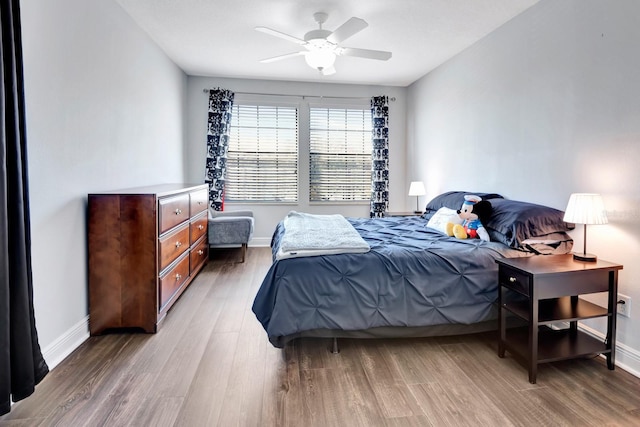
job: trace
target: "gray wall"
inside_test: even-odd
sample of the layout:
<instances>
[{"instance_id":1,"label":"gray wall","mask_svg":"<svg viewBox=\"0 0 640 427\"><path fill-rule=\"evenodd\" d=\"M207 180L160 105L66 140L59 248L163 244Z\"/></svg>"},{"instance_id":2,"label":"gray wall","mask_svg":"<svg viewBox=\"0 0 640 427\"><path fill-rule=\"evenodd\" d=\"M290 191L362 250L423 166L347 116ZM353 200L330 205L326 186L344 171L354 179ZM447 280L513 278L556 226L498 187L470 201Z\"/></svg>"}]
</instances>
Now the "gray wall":
<instances>
[{"instance_id":1,"label":"gray wall","mask_svg":"<svg viewBox=\"0 0 640 427\"><path fill-rule=\"evenodd\" d=\"M187 146L188 156L187 179L196 182L203 182L206 151L206 133L208 94L203 93L203 89L219 87L239 92L336 97L369 97L379 95L385 95L396 98L389 103L390 161L390 176L389 180L391 189L390 210L407 210L415 200L407 196L409 185L406 175L406 151L405 122L406 88L392 87L302 83L296 82L219 78L195 77L190 76L188 80L188 96L187 121L188 129ZM256 222L254 236L250 245L255 246L269 246L276 224L290 211L294 210L320 214L339 213L348 216L361 217L369 215L369 204L311 204L301 196L298 204L249 204L225 203L225 210L253 209ZM304 118L300 114L300 151L304 153L305 140L303 129L308 128L308 123L303 122ZM308 183L300 178L299 185L299 195L308 194ZM308 158L300 157L299 168L308 170Z\"/></svg>"},{"instance_id":2,"label":"gray wall","mask_svg":"<svg viewBox=\"0 0 640 427\"><path fill-rule=\"evenodd\" d=\"M86 209L87 193L164 182L183 182L185 165L184 147L186 98L186 75L167 58L164 54L115 2L74 0L21 0L26 101L31 214L34 302L40 343L48 363L53 365L88 336Z\"/></svg>"},{"instance_id":3,"label":"gray wall","mask_svg":"<svg viewBox=\"0 0 640 427\"><path fill-rule=\"evenodd\" d=\"M564 210L572 192L597 192L603 195L610 221L608 225L588 227L588 250L605 259L625 264L620 276L619 291L632 297L635 305L640 304L639 229L636 222L640 215L640 110L640 25L640 2L633 0L543 0L464 52L408 87L407 123L409 169L413 175L423 177L430 197L447 190L496 191L510 198L544 204ZM640 308L632 305L631 318L618 317L619 361L640 375ZM598 333L605 333L604 322L584 322ZM582 225L572 233L578 248L582 248ZM600 295L594 300L603 302Z\"/></svg>"}]
</instances>

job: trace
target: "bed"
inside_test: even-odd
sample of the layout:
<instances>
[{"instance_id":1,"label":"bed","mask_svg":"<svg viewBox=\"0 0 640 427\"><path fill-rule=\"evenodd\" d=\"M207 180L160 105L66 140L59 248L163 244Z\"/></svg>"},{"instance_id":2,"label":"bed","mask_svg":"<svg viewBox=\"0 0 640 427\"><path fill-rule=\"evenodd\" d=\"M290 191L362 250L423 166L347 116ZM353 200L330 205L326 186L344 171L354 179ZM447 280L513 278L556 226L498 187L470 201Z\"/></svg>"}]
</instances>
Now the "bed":
<instances>
[{"instance_id":1,"label":"bed","mask_svg":"<svg viewBox=\"0 0 640 427\"><path fill-rule=\"evenodd\" d=\"M252 308L274 346L281 348L297 337L361 338L435 336L477 332L497 329L497 268L496 259L504 257L540 256L570 252L573 243L567 232L574 226L563 221L563 212L549 207L506 199L498 194L451 191L431 199L421 217L345 218L368 245L370 250L362 253L341 253L283 258L278 255L286 230L285 221L281 221L274 231L271 247L274 260L257 293ZM446 235L441 228L461 205L465 194L476 194L491 202L493 209L491 218L486 225L491 241L472 239L461 240Z\"/></svg>"}]
</instances>

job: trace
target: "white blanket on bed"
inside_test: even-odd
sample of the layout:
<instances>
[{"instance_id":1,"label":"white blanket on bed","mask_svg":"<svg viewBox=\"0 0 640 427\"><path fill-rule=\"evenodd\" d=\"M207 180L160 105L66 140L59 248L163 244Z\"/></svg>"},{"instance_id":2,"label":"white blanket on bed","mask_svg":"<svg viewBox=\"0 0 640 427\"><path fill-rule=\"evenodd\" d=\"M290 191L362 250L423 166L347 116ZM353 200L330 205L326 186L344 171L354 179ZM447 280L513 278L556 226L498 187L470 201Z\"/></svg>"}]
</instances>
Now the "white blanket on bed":
<instances>
[{"instance_id":1,"label":"white blanket on bed","mask_svg":"<svg viewBox=\"0 0 640 427\"><path fill-rule=\"evenodd\" d=\"M284 218L284 233L280 243L280 247L276 255L276 260L297 257L351 253L364 253L370 250L369 246L350 223L341 215L316 215L292 211Z\"/></svg>"}]
</instances>

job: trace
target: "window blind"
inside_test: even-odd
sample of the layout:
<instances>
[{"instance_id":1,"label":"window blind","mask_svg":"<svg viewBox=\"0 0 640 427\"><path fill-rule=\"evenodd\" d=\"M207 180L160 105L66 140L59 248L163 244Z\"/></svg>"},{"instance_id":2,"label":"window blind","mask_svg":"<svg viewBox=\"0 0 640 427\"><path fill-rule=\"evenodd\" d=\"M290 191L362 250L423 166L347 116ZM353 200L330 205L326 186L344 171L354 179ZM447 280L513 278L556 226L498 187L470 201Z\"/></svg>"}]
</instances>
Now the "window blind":
<instances>
[{"instance_id":1,"label":"window blind","mask_svg":"<svg viewBox=\"0 0 640 427\"><path fill-rule=\"evenodd\" d=\"M333 108L323 108L311 107L310 112L310 201L369 201L371 196L371 117L369 109Z\"/></svg>"},{"instance_id":2,"label":"window blind","mask_svg":"<svg viewBox=\"0 0 640 427\"><path fill-rule=\"evenodd\" d=\"M227 164L227 173L225 191L225 201L261 201L296 202L298 197L298 112L296 107L286 106L252 105L233 105Z\"/></svg>"}]
</instances>

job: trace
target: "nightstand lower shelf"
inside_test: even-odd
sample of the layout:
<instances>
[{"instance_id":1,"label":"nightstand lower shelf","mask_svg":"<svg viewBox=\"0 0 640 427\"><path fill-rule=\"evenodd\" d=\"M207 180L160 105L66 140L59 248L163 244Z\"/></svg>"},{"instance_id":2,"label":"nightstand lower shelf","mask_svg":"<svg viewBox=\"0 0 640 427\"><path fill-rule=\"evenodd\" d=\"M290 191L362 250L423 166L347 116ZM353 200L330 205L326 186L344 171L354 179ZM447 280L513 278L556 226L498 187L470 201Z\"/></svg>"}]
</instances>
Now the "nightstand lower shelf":
<instances>
[{"instance_id":1,"label":"nightstand lower shelf","mask_svg":"<svg viewBox=\"0 0 640 427\"><path fill-rule=\"evenodd\" d=\"M538 333L538 351L536 359L537 364L546 363L592 355L611 353L604 342L589 335L579 330L575 331L568 329L555 330L548 327L540 327ZM527 326L517 328L507 329L507 339L504 343L504 348L518 358L527 360L529 352L528 341L529 335Z\"/></svg>"}]
</instances>

